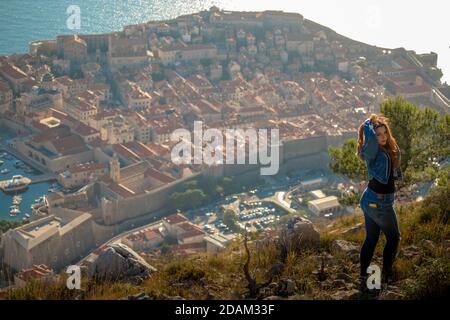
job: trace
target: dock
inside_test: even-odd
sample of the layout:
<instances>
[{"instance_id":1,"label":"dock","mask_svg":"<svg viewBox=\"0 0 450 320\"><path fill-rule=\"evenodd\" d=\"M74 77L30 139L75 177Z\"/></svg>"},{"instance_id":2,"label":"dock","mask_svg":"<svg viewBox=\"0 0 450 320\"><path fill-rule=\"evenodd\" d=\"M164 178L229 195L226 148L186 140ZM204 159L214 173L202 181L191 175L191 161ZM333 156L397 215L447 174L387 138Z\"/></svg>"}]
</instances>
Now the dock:
<instances>
[{"instance_id":1,"label":"dock","mask_svg":"<svg viewBox=\"0 0 450 320\"><path fill-rule=\"evenodd\" d=\"M56 175L52 174L53 173L49 173L47 174L43 174L34 176L31 180L30 178L30 184L34 184L43 182L47 182L56 180Z\"/></svg>"}]
</instances>

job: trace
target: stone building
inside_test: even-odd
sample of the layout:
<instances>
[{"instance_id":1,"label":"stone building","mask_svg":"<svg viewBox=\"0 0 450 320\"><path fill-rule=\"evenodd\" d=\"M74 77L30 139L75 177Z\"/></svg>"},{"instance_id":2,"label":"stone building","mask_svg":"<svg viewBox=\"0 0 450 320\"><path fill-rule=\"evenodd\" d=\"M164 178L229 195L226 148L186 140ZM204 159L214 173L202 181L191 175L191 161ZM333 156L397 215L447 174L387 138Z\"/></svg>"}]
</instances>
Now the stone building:
<instances>
[{"instance_id":1,"label":"stone building","mask_svg":"<svg viewBox=\"0 0 450 320\"><path fill-rule=\"evenodd\" d=\"M58 270L82 258L95 244L92 226L91 215L87 213L62 208L58 210L54 209L59 215L50 215L14 229L9 230L1 237L4 256L3 260L6 265L17 271L37 265L44 264L53 269Z\"/></svg>"}]
</instances>

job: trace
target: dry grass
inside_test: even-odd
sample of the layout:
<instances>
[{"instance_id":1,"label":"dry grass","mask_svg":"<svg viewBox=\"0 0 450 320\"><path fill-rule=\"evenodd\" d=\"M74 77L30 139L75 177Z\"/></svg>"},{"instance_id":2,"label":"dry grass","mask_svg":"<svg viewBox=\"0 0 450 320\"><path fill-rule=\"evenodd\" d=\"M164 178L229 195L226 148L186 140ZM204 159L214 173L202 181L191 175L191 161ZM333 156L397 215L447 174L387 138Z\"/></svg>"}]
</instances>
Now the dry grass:
<instances>
[{"instance_id":1,"label":"dry grass","mask_svg":"<svg viewBox=\"0 0 450 320\"><path fill-rule=\"evenodd\" d=\"M152 263L159 270L139 285L124 282L102 283L82 282L83 292L65 289L65 279L50 285L37 282L29 282L25 287L7 292L6 299L73 299L80 296L84 299L118 299L128 295L143 292L157 298L163 295L174 296L178 295L188 299L205 299L209 293L217 299L229 299L238 296L245 297L247 284L242 269L245 259L242 240L237 240L224 251L218 254L198 254L181 259L176 256L164 256ZM396 276L398 285L407 297L429 297L443 292L450 279L442 272L449 269L448 249L444 248L443 241L450 239L450 224L444 222L446 198L442 203L438 202L439 196L433 195L434 206L431 214L429 203L425 202L413 204L397 208L397 213L402 236L400 249L412 245L421 248L421 254L414 257L399 257L396 262ZM279 278L294 280L296 284L295 299L330 299L332 291L320 289L320 283L313 272L320 268L323 253L330 252L330 245L334 239L342 239L362 244L364 237L364 229L350 235L342 236L342 232L363 221L361 212L335 220L330 227L321 229L321 246L317 251L289 252L285 261L283 273L273 280L277 282ZM259 283L266 281L265 274L274 263L279 262L278 249L273 241L256 246L258 242L252 241L249 245L251 255L250 270L257 269L256 276ZM338 272L344 272L357 280L359 264L352 263L349 256L337 253L334 257L335 262L325 266L329 275ZM381 236L375 254L375 262L381 259L385 238ZM422 244L422 240L431 240L434 245L426 250ZM440 190L445 195L447 191ZM437 288L434 292L433 285Z\"/></svg>"}]
</instances>

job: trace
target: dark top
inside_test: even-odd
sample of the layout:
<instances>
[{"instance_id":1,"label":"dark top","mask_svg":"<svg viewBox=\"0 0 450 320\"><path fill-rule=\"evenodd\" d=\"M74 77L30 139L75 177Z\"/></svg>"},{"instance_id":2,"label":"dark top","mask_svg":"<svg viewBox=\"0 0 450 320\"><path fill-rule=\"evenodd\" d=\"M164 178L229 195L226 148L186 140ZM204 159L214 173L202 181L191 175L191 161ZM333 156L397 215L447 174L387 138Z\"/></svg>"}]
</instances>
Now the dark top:
<instances>
[{"instance_id":1,"label":"dark top","mask_svg":"<svg viewBox=\"0 0 450 320\"><path fill-rule=\"evenodd\" d=\"M388 183L384 184L373 178L369 181L368 187L375 192L381 194L386 194L393 193L395 192L395 188L394 177L392 167L392 162L388 154L389 162L389 176Z\"/></svg>"}]
</instances>

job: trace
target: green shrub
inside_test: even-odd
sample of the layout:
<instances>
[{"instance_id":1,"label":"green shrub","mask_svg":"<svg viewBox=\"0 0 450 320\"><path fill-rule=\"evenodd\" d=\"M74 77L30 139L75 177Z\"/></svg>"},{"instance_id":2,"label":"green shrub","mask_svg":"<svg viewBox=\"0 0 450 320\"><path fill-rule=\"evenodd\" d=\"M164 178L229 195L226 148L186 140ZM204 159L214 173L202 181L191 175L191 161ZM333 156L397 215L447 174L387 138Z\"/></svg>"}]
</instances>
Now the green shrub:
<instances>
[{"instance_id":1,"label":"green shrub","mask_svg":"<svg viewBox=\"0 0 450 320\"><path fill-rule=\"evenodd\" d=\"M430 260L421 266L416 268L416 272L412 280L406 289L407 298L414 299L436 299L450 296L450 258L438 258Z\"/></svg>"}]
</instances>

